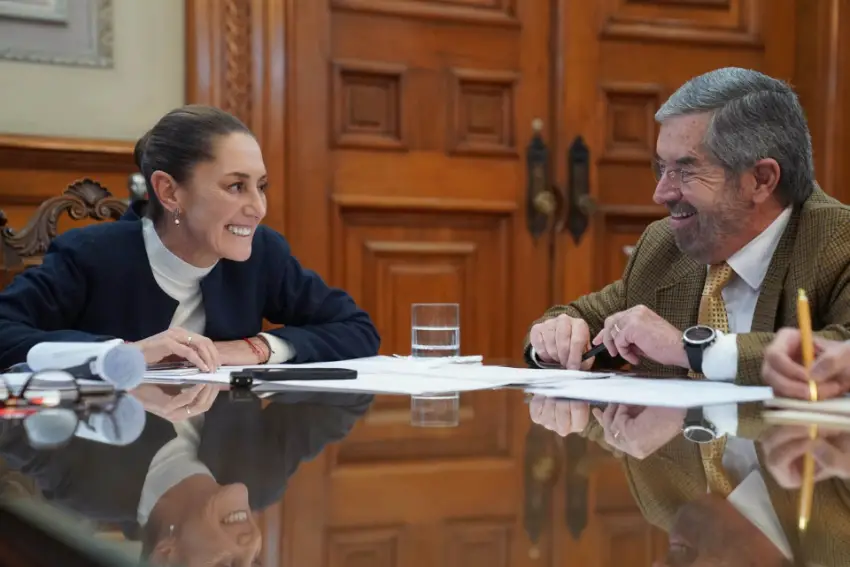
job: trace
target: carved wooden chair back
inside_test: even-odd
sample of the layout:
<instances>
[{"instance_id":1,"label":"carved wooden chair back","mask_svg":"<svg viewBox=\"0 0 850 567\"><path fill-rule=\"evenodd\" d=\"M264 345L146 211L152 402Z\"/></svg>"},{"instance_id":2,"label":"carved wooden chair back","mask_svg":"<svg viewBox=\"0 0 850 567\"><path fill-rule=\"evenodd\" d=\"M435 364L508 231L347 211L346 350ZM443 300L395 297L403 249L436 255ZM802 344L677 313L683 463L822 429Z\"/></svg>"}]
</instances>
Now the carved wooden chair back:
<instances>
[{"instance_id":1,"label":"carved wooden chair back","mask_svg":"<svg viewBox=\"0 0 850 567\"><path fill-rule=\"evenodd\" d=\"M97 221L118 220L129 206L125 200L114 197L105 187L90 179L86 178L75 182L68 186L62 194L44 201L25 227L19 231L7 226L7 219L0 210L0 289L9 284L16 275L28 267L40 264L52 240L57 236L59 219L64 212L73 220L93 219Z\"/></svg>"}]
</instances>

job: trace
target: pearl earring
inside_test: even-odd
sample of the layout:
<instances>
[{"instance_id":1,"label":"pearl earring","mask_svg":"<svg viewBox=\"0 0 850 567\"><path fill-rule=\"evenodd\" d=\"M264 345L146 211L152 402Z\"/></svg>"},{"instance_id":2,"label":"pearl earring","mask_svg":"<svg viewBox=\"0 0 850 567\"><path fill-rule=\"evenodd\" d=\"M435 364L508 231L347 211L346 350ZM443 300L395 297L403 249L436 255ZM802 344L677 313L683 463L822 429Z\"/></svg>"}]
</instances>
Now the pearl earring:
<instances>
[{"instance_id":1,"label":"pearl earring","mask_svg":"<svg viewBox=\"0 0 850 567\"><path fill-rule=\"evenodd\" d=\"M175 225L179 225L180 224L179 213L179 209L175 209L174 214L173 212L174 219L174 223Z\"/></svg>"}]
</instances>

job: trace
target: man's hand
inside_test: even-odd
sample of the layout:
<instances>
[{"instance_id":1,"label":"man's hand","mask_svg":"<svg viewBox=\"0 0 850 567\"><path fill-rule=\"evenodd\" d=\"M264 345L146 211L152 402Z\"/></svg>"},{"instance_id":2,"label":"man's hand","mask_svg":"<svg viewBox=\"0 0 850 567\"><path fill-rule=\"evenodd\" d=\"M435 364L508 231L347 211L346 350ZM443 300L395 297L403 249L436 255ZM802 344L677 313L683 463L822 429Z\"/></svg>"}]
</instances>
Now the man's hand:
<instances>
[{"instance_id":1,"label":"man's hand","mask_svg":"<svg viewBox=\"0 0 850 567\"><path fill-rule=\"evenodd\" d=\"M605 430L605 440L608 445L638 459L644 459L662 447L677 435L681 434L686 412L682 409L674 408L631 406L620 404L609 404L604 411L594 407L593 415Z\"/></svg>"},{"instance_id":2,"label":"man's hand","mask_svg":"<svg viewBox=\"0 0 850 567\"><path fill-rule=\"evenodd\" d=\"M760 440L765 455L766 467L784 489L797 489L801 487L803 463L806 453L811 452L815 463L814 478L815 482L831 478L850 479L850 433L836 430L826 430L820 428L816 439L810 440L808 426L800 425L783 425L772 428Z\"/></svg>"},{"instance_id":3,"label":"man's hand","mask_svg":"<svg viewBox=\"0 0 850 567\"><path fill-rule=\"evenodd\" d=\"M532 421L562 436L583 431L589 422L589 404L585 402L560 400L535 394L529 404L529 410Z\"/></svg>"},{"instance_id":4,"label":"man's hand","mask_svg":"<svg viewBox=\"0 0 850 567\"><path fill-rule=\"evenodd\" d=\"M766 350L761 373L766 384L770 385L779 396L806 400L810 399L808 384L809 379L817 383L819 399L828 399L840 396L850 391L850 343L823 339L819 337L814 337L815 359L809 376L802 364L801 337L800 331L796 329L781 329Z\"/></svg>"},{"instance_id":5,"label":"man's hand","mask_svg":"<svg viewBox=\"0 0 850 567\"><path fill-rule=\"evenodd\" d=\"M588 370L593 366L594 358L581 362L581 356L589 348L590 336L589 327L585 321L562 314L555 317L533 325L529 333L531 345L540 362L557 363L565 368L575 370Z\"/></svg>"},{"instance_id":6,"label":"man's hand","mask_svg":"<svg viewBox=\"0 0 850 567\"><path fill-rule=\"evenodd\" d=\"M678 366L689 369L689 363L684 349L681 331L645 306L639 305L625 311L618 313L607 318L603 329L593 340L594 344L604 342L611 357L619 356L634 365L638 365L642 356L664 365Z\"/></svg>"}]
</instances>

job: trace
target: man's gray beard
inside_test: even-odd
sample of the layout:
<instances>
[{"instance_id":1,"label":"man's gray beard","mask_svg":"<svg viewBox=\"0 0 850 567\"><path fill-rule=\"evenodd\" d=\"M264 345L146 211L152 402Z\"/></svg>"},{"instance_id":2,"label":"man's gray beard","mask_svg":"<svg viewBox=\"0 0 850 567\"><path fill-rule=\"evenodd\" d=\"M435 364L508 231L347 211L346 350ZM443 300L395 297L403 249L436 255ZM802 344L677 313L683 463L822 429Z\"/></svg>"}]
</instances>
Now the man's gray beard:
<instances>
[{"instance_id":1,"label":"man's gray beard","mask_svg":"<svg viewBox=\"0 0 850 567\"><path fill-rule=\"evenodd\" d=\"M682 236L679 231L673 230L674 239L680 251L694 261L700 264L709 264L712 257L712 253L716 247L716 235L712 235L712 238L700 238L697 230L687 236L687 242L684 242Z\"/></svg>"},{"instance_id":2,"label":"man's gray beard","mask_svg":"<svg viewBox=\"0 0 850 567\"><path fill-rule=\"evenodd\" d=\"M748 220L752 206L733 197L723 205L721 209L711 213L698 213L696 230L688 231L686 236L687 242L682 238L683 234L673 229L675 242L682 253L698 263L707 265L712 262L716 251L728 235L734 235L740 232Z\"/></svg>"}]
</instances>

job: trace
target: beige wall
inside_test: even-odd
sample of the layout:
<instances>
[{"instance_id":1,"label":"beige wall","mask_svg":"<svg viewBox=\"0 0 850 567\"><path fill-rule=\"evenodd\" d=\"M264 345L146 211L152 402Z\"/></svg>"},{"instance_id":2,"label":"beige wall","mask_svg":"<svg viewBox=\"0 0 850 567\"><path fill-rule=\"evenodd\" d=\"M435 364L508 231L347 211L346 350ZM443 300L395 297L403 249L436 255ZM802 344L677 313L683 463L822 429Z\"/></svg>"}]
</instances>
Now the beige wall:
<instances>
[{"instance_id":1,"label":"beige wall","mask_svg":"<svg viewBox=\"0 0 850 567\"><path fill-rule=\"evenodd\" d=\"M169 110L184 102L184 10L182 0L114 0L114 67L110 69L95 69L0 61L0 133L30 134L49 136L135 140Z\"/></svg>"}]
</instances>

